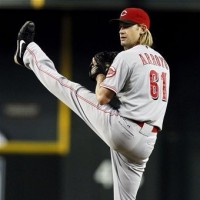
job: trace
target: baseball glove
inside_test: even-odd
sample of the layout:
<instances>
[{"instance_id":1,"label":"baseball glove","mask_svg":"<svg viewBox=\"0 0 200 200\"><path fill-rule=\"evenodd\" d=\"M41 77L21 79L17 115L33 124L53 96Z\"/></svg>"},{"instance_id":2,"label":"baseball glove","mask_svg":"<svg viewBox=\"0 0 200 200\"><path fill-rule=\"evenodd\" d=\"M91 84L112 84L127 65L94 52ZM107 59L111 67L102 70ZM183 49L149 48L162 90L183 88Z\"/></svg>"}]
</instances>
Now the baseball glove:
<instances>
[{"instance_id":1,"label":"baseball glove","mask_svg":"<svg viewBox=\"0 0 200 200\"><path fill-rule=\"evenodd\" d=\"M107 52L109 51L102 51L104 52L100 52L96 54L95 54L89 67L89 77L94 81L96 81L96 78L98 74L102 74L106 75L110 66L112 63L114 59L119 52L115 51Z\"/></svg>"}]
</instances>

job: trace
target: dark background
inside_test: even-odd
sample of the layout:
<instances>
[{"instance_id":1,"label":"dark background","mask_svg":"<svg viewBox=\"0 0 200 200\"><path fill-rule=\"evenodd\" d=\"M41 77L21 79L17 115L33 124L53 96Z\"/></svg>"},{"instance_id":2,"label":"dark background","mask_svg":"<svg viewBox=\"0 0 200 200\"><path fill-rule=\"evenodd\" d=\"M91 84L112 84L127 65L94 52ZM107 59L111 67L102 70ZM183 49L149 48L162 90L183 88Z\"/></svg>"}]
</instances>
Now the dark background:
<instances>
[{"instance_id":1,"label":"dark background","mask_svg":"<svg viewBox=\"0 0 200 200\"><path fill-rule=\"evenodd\" d=\"M199 58L199 49L200 45L198 27L200 15L199 11L183 10L160 10L147 8L151 18L151 32L153 36L155 48L166 58L171 70L170 98L162 132L158 136L158 140L154 151L149 161L144 177L144 181L139 191L137 200L199 200L200 172L199 174L200 164L199 152L200 138L199 133L200 129L199 120L199 81L200 77ZM3 9L0 13L0 77L0 98L1 110L6 101L37 101L43 106L43 114L27 125L29 130L23 125L23 121L16 122L10 121L1 114L0 125L7 138L12 141L19 137L41 137L41 139L54 138L55 115L56 111L55 105L57 100L44 88L30 71L14 64L13 57L15 51L17 31L26 20L33 20L36 24L36 41L54 62L59 71L60 50L62 45L61 36L61 21L64 16L69 16L71 21L72 67L72 79L94 91L94 83L88 79L88 66L92 57L96 52L104 50L120 50L118 35L118 29L107 22L111 19L118 17L122 8L110 10L106 9L74 9L70 10L45 9L41 10L23 9ZM109 148L72 112L71 129L71 144L70 153L61 155L53 154L31 154L1 153L1 161L4 165L2 172L4 176L1 192L2 199L9 200L98 200L112 199L112 187L105 188L94 180L95 172L102 162L110 159ZM49 130L50 135L40 135L40 130Z\"/></svg>"}]
</instances>

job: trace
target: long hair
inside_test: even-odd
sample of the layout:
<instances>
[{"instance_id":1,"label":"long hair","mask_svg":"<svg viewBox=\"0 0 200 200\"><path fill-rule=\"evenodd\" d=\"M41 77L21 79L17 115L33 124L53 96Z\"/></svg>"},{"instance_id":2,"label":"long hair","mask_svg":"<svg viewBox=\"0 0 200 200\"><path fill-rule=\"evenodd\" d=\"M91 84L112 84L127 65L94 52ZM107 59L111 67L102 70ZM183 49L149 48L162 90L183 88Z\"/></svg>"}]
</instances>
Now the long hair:
<instances>
[{"instance_id":1,"label":"long hair","mask_svg":"<svg viewBox=\"0 0 200 200\"><path fill-rule=\"evenodd\" d=\"M152 35L148 29L147 29L145 33L140 36L139 40L139 44L146 45L151 47L153 44L153 39Z\"/></svg>"}]
</instances>

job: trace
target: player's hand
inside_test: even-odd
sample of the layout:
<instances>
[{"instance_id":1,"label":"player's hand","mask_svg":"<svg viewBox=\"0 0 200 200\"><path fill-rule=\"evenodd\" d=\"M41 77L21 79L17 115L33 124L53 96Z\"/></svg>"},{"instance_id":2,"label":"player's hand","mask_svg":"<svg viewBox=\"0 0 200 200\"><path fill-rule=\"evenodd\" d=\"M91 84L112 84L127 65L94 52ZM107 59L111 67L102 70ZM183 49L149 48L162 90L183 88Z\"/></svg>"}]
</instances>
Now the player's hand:
<instances>
[{"instance_id":1,"label":"player's hand","mask_svg":"<svg viewBox=\"0 0 200 200\"><path fill-rule=\"evenodd\" d=\"M114 59L119 52L113 51L111 52L105 51L101 52L100 52L96 54L95 54L89 67L89 77L94 81L96 81L96 78L98 74L102 74L106 75L110 66L112 63Z\"/></svg>"}]
</instances>

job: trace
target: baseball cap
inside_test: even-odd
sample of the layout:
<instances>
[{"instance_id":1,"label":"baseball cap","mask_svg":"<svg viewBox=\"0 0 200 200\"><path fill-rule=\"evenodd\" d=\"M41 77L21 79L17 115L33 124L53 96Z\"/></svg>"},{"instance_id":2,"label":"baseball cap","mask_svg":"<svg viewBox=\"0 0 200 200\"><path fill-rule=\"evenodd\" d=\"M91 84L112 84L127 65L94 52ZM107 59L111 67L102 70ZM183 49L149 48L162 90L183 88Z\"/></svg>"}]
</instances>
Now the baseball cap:
<instances>
[{"instance_id":1,"label":"baseball cap","mask_svg":"<svg viewBox=\"0 0 200 200\"><path fill-rule=\"evenodd\" d=\"M122 22L128 24L133 24L131 25L138 24L142 24L146 25L149 30L150 26L150 18L146 11L140 8L127 8L123 10L120 15L120 18L116 19L112 19L111 22L113 21L117 21Z\"/></svg>"}]
</instances>

